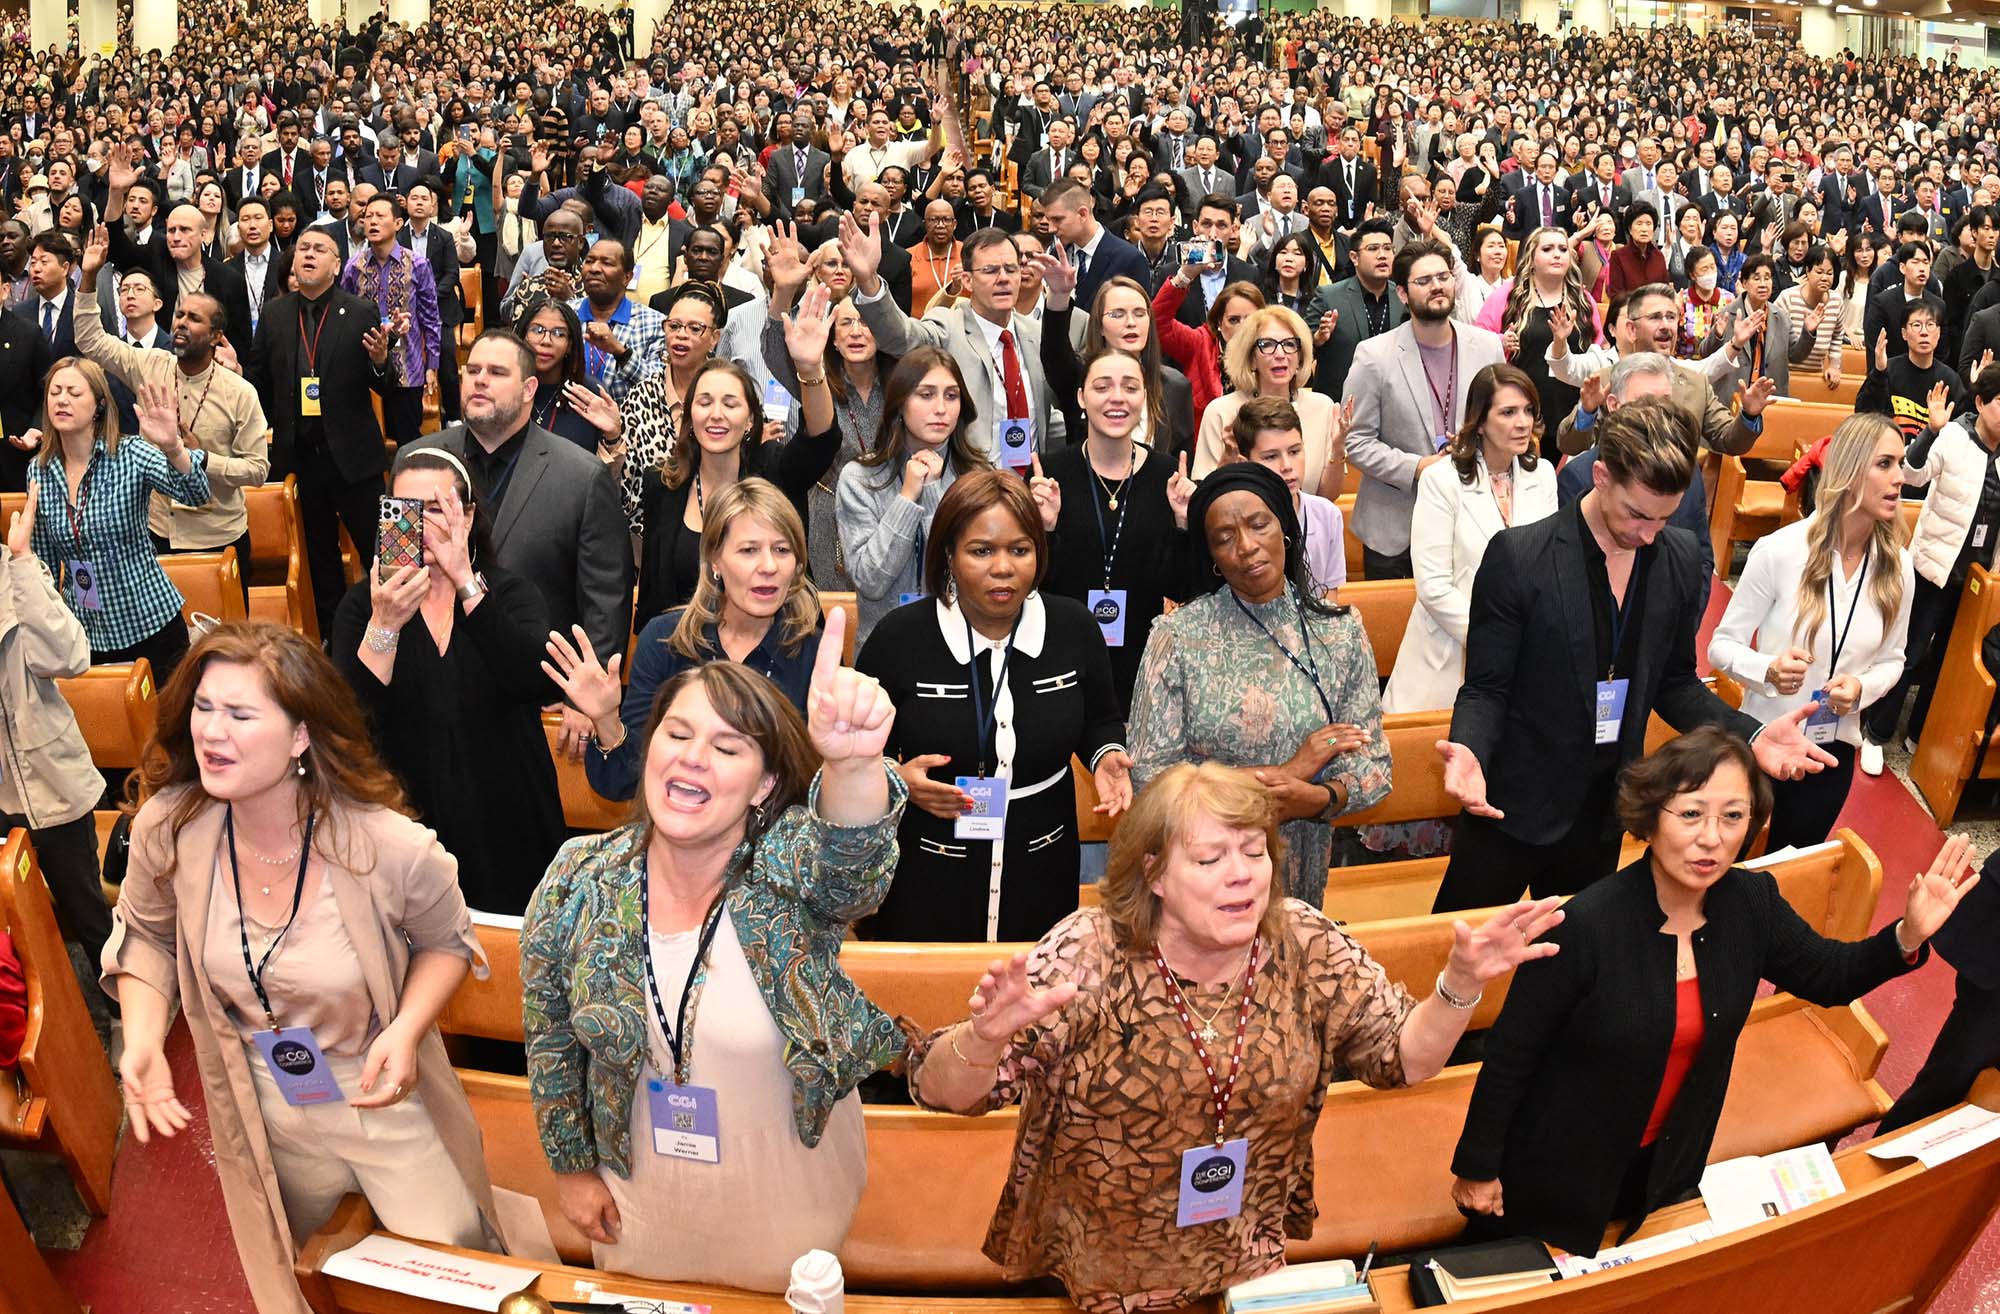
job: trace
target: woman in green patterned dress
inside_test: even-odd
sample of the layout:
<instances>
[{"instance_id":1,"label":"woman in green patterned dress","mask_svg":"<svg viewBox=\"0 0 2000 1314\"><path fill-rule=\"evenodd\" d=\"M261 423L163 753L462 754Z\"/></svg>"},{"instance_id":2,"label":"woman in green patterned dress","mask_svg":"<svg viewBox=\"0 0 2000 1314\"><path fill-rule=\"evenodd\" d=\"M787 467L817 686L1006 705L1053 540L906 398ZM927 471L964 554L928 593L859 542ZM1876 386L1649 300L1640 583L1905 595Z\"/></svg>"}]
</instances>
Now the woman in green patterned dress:
<instances>
[{"instance_id":1,"label":"woman in green patterned dress","mask_svg":"<svg viewBox=\"0 0 2000 1314\"><path fill-rule=\"evenodd\" d=\"M1390 757L1382 730L1378 680L1371 648L1359 619L1347 609L1321 603L1307 584L1300 529L1284 481L1264 466L1243 462L1218 468L1203 481L1191 498L1188 521L1194 568L1211 570L1222 586L1167 615L1153 625L1139 672L1129 730L1135 785L1142 786L1174 763L1216 761L1249 769L1276 798L1285 846L1284 891L1315 906L1322 904L1331 843L1327 822L1376 803L1390 790Z\"/></svg>"}]
</instances>

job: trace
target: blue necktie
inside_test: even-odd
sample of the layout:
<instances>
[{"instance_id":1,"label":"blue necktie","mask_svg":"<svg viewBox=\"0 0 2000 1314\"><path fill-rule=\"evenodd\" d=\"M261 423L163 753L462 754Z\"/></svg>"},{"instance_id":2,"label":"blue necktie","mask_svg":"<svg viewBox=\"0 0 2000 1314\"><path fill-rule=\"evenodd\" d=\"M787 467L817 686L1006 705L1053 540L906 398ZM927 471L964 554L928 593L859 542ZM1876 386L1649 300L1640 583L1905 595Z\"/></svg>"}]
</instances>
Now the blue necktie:
<instances>
[{"instance_id":1,"label":"blue necktie","mask_svg":"<svg viewBox=\"0 0 2000 1314\"><path fill-rule=\"evenodd\" d=\"M42 328L45 339L52 345L55 334L55 319L56 309L53 302L45 301L43 309Z\"/></svg>"}]
</instances>

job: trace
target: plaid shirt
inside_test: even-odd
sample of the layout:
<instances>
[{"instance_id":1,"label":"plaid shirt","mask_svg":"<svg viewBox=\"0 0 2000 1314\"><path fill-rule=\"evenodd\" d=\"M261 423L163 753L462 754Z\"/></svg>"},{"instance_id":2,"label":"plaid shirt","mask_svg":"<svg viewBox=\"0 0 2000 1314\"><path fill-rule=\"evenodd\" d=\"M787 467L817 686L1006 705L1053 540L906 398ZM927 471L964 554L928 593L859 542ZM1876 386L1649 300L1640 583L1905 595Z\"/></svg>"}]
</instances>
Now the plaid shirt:
<instances>
[{"instance_id":1,"label":"plaid shirt","mask_svg":"<svg viewBox=\"0 0 2000 1314\"><path fill-rule=\"evenodd\" d=\"M622 297L619 304L606 320L616 339L629 350L622 362L585 341L586 372L621 406L630 390L646 378L661 371L665 361L665 317L649 307L635 304L630 297ZM587 326L595 316L587 297L579 297L571 304L581 323Z\"/></svg>"},{"instance_id":2,"label":"plaid shirt","mask_svg":"<svg viewBox=\"0 0 2000 1314\"><path fill-rule=\"evenodd\" d=\"M69 483L60 446L53 448L48 466L38 474L39 493L32 539L33 550L63 582L64 599L81 622L94 653L126 649L158 633L182 609L183 598L158 564L148 530L148 499L155 490L181 505L200 506L210 501L205 450L189 448L193 468L185 475L174 469L160 449L139 436L124 438L112 454L99 439L85 476L81 511L69 501ZM95 569L99 610L82 606L69 563L83 560Z\"/></svg>"}]
</instances>

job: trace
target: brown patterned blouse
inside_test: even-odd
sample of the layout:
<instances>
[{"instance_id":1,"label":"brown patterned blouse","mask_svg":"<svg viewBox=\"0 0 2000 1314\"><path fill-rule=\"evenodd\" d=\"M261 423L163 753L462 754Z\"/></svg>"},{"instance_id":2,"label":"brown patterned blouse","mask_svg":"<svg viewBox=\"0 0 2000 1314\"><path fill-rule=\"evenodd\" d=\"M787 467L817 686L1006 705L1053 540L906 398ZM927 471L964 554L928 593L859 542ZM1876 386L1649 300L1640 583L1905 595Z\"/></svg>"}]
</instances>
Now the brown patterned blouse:
<instances>
[{"instance_id":1,"label":"brown patterned blouse","mask_svg":"<svg viewBox=\"0 0 2000 1314\"><path fill-rule=\"evenodd\" d=\"M1150 951L1123 948L1102 909L1083 908L1054 927L1029 955L1028 974L1036 989L1073 980L1081 992L1048 1026L1024 1031L1002 1056L996 1086L974 1113L1023 1101L1015 1160L983 1250L1015 1280L1054 1273L1080 1308L1094 1313L1175 1309L1281 1265L1285 1238L1309 1236L1314 1220L1312 1136L1336 1063L1373 1087L1403 1086L1400 1030L1414 1003L1359 946L1313 906L1287 899L1284 935L1260 957L1240 1074L1225 1133L1249 1141L1242 1212L1232 1219L1183 1229L1176 1225L1182 1152L1214 1138L1213 1106L1207 1080ZM1226 1065L1238 1013L1233 986L1183 987L1193 1011L1217 1014L1219 1065ZM930 1049L945 1033L939 1031L912 1046L911 1088Z\"/></svg>"}]
</instances>

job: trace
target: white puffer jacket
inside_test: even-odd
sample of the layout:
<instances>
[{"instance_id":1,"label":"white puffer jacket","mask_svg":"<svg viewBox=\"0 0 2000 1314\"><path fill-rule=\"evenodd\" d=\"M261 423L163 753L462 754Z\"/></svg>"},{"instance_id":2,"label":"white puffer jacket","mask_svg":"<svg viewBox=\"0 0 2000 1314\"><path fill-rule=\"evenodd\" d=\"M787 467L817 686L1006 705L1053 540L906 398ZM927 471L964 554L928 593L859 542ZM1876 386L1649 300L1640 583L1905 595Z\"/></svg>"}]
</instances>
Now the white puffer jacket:
<instances>
[{"instance_id":1,"label":"white puffer jacket","mask_svg":"<svg viewBox=\"0 0 2000 1314\"><path fill-rule=\"evenodd\" d=\"M1911 464L1906 454L1903 478L1908 485L1930 485L1909 547L1917 574L1934 585L1944 586L1963 547L1976 513L1990 455L1973 431L1974 417L1966 416L1952 420L1932 441L1921 465Z\"/></svg>"}]
</instances>

